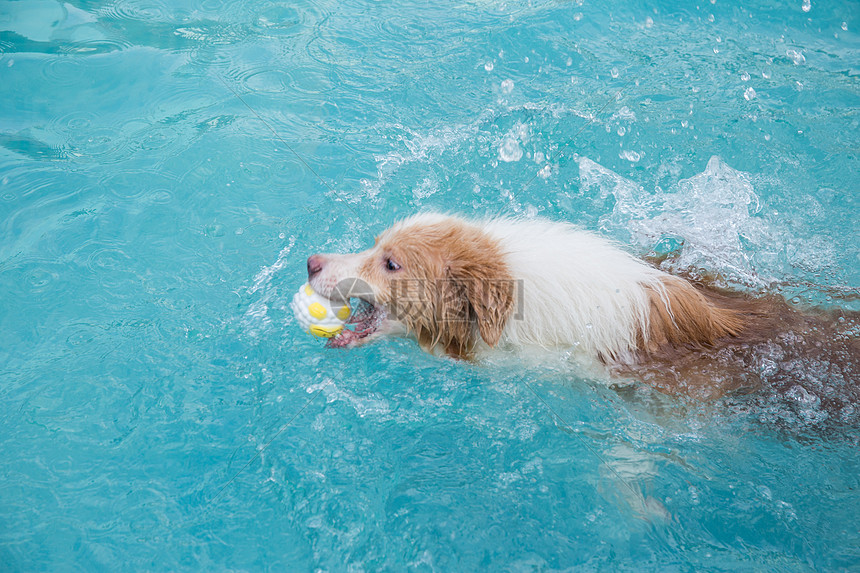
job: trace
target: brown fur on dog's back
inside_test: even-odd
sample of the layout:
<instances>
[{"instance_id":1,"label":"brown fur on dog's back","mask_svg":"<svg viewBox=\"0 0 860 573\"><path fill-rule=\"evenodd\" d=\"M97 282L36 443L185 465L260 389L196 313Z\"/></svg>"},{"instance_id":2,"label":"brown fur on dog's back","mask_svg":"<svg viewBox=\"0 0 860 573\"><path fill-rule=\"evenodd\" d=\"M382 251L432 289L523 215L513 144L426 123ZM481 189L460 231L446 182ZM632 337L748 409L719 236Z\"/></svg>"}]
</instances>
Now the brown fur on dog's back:
<instances>
[{"instance_id":1,"label":"brown fur on dog's back","mask_svg":"<svg viewBox=\"0 0 860 573\"><path fill-rule=\"evenodd\" d=\"M833 415L853 409L852 403L860 406L860 339L856 334L860 325L860 313L854 312L793 309L779 294L756 298L738 293L730 293L702 284L688 285L698 296L682 288L674 318L678 327L673 335L670 328L671 318L663 309L652 314L652 343L641 356L641 362L633 368L620 368L617 372L643 381L666 393L689 395L705 399L718 397L728 392L764 390L777 394L796 395L814 402ZM703 326L700 319L684 315L685 302L701 310L700 303L705 300L713 327ZM661 309L659 298L653 303Z\"/></svg>"},{"instance_id":2,"label":"brown fur on dog's back","mask_svg":"<svg viewBox=\"0 0 860 573\"><path fill-rule=\"evenodd\" d=\"M745 321L741 312L729 308L714 296L695 288L685 280L667 275L662 281L662 291L646 287L650 302L650 317L647 337L640 335L640 348L650 355L665 346L700 345L712 345L720 338L737 336L745 329Z\"/></svg>"}]
</instances>

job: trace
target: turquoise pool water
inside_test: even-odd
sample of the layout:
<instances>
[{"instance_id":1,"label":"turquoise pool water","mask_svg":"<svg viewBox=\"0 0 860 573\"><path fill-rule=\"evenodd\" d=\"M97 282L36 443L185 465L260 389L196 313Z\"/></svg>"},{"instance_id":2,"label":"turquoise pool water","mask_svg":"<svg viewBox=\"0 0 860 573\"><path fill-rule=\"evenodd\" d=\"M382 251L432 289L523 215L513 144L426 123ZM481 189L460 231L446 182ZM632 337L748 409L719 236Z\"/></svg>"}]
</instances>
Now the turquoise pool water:
<instances>
[{"instance_id":1,"label":"turquoise pool water","mask_svg":"<svg viewBox=\"0 0 860 573\"><path fill-rule=\"evenodd\" d=\"M683 248L673 266L714 271L735 288L784 293L795 304L858 310L858 174L860 170L860 3L852 1L737 2L550 1L298 2L27 0L0 3L0 521L0 569L7 571L255 571L858 570L860 563L860 422L850 407L828 412L814 392L734 397L706 404L659 396L640 386L616 389L579 376L560 358L537 364L503 358L479 365L428 357L407 341L387 341L350 351L330 351L299 331L286 310L312 252L355 250L400 216L431 208L471 214L523 214L569 220L621 240L637 253ZM797 362L797 378L828 387L828 364Z\"/></svg>"}]
</instances>

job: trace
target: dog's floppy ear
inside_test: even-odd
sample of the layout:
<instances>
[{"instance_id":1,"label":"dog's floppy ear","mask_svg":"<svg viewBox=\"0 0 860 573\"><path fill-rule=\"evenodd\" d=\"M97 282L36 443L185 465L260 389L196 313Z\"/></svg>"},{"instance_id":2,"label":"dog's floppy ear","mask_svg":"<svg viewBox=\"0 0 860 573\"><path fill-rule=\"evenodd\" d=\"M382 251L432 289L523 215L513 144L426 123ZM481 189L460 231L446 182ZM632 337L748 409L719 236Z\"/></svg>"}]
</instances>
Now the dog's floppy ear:
<instances>
[{"instance_id":1,"label":"dog's floppy ear","mask_svg":"<svg viewBox=\"0 0 860 573\"><path fill-rule=\"evenodd\" d=\"M441 344L448 355L457 358L467 358L471 355L476 339L473 317L467 294L463 284L450 278L446 278L437 282L437 298L434 307L434 329L432 345Z\"/></svg>"},{"instance_id":2,"label":"dog's floppy ear","mask_svg":"<svg viewBox=\"0 0 860 573\"><path fill-rule=\"evenodd\" d=\"M495 261L479 260L477 261L463 261L449 268L449 275L452 282L459 286L460 295L468 302L470 316L477 325L480 335L488 345L495 346L499 342L506 322L514 305L514 282L503 264Z\"/></svg>"}]
</instances>

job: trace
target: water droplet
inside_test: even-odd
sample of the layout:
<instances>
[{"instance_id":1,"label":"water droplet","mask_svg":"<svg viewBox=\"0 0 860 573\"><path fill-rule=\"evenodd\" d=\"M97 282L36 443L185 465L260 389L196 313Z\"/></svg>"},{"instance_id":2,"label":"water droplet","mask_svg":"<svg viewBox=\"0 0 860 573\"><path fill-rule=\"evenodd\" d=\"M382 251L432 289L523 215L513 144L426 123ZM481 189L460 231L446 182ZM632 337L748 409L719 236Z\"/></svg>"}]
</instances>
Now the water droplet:
<instances>
[{"instance_id":1,"label":"water droplet","mask_svg":"<svg viewBox=\"0 0 860 573\"><path fill-rule=\"evenodd\" d=\"M801 303L800 302L800 298L796 296L793 298L792 299L792 303L797 304Z\"/></svg>"},{"instance_id":2,"label":"water droplet","mask_svg":"<svg viewBox=\"0 0 860 573\"><path fill-rule=\"evenodd\" d=\"M802 10L805 12L809 12L811 9L811 0L803 0L802 5Z\"/></svg>"},{"instance_id":3,"label":"water droplet","mask_svg":"<svg viewBox=\"0 0 860 573\"><path fill-rule=\"evenodd\" d=\"M755 99L757 95L755 91L752 87L748 87L743 93L743 97L748 101Z\"/></svg>"},{"instance_id":4,"label":"water droplet","mask_svg":"<svg viewBox=\"0 0 860 573\"><path fill-rule=\"evenodd\" d=\"M548 164L543 167L543 168L539 170L538 175L540 177L543 179L548 179L551 175L551 168L549 164Z\"/></svg>"},{"instance_id":5,"label":"water droplet","mask_svg":"<svg viewBox=\"0 0 860 573\"><path fill-rule=\"evenodd\" d=\"M489 62L485 63L484 67L487 72L491 72L494 68L494 66L493 62Z\"/></svg>"},{"instance_id":6,"label":"water droplet","mask_svg":"<svg viewBox=\"0 0 860 573\"><path fill-rule=\"evenodd\" d=\"M498 150L499 159L506 162L513 162L518 161L522 158L523 152L519 145L518 141L515 138L508 136L503 141Z\"/></svg>"},{"instance_id":7,"label":"water droplet","mask_svg":"<svg viewBox=\"0 0 860 573\"><path fill-rule=\"evenodd\" d=\"M509 94L513 91L514 87L514 83L511 79L507 79L501 82L501 89L504 94Z\"/></svg>"},{"instance_id":8,"label":"water droplet","mask_svg":"<svg viewBox=\"0 0 860 573\"><path fill-rule=\"evenodd\" d=\"M793 64L799 65L805 63L805 58L801 51L799 51L792 49L786 50L786 55L795 63Z\"/></svg>"}]
</instances>

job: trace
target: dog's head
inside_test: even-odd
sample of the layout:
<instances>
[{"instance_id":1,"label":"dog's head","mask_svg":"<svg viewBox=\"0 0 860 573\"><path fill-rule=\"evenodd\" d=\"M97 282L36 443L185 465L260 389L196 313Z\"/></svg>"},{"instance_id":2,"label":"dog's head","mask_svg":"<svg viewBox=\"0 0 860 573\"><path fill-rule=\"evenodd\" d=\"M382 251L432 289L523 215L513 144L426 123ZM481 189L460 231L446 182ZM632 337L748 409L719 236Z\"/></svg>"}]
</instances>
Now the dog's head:
<instances>
[{"instance_id":1,"label":"dog's head","mask_svg":"<svg viewBox=\"0 0 860 573\"><path fill-rule=\"evenodd\" d=\"M323 254L312 255L308 260L309 281L316 291L333 299L359 298L365 301L365 309L354 314L350 322L356 326L354 330L347 329L329 342L331 346L349 346L368 340L371 336L396 330L399 325L417 338L420 344L428 350L438 348L453 357L469 357L480 336L490 347L497 344L514 304L514 283L498 245L478 227L459 218L435 214L423 214L401 221L379 235L373 247L360 253L345 255Z\"/></svg>"}]
</instances>

